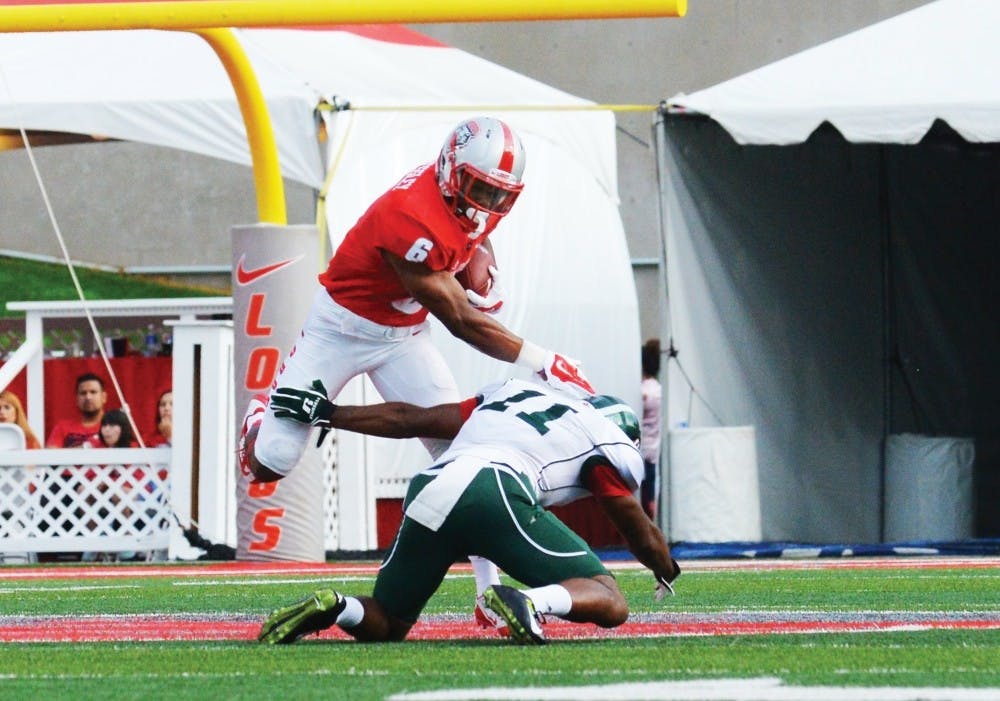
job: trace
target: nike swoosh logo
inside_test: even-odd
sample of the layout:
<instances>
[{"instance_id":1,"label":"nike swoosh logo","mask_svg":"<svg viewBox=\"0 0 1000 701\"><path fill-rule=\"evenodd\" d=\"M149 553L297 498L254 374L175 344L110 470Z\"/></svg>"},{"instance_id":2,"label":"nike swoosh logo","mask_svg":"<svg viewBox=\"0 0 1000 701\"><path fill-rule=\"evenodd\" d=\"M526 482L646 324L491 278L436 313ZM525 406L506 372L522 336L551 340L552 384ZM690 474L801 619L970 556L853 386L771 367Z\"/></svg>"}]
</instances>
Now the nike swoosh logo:
<instances>
[{"instance_id":1,"label":"nike swoosh logo","mask_svg":"<svg viewBox=\"0 0 1000 701\"><path fill-rule=\"evenodd\" d=\"M245 261L245 254L240 257L237 265L236 274L237 283L241 286L247 285L268 275L284 268L299 261L305 254L301 254L293 259L289 259L250 270L245 269L244 265Z\"/></svg>"}]
</instances>

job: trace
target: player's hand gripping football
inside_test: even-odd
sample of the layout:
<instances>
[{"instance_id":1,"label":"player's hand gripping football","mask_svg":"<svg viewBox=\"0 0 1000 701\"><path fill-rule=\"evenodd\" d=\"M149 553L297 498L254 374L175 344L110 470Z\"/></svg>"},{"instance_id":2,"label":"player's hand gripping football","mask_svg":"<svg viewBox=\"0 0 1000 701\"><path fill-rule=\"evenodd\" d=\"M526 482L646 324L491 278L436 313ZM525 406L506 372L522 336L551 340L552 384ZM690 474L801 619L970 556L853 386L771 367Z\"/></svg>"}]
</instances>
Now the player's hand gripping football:
<instances>
[{"instance_id":1,"label":"player's hand gripping football","mask_svg":"<svg viewBox=\"0 0 1000 701\"><path fill-rule=\"evenodd\" d=\"M271 392L270 401L270 406L276 418L286 418L301 423L327 429L331 427L330 420L337 406L328 400L325 385L317 378L312 383L310 388L305 389L290 387L279 387Z\"/></svg>"},{"instance_id":2,"label":"player's hand gripping football","mask_svg":"<svg viewBox=\"0 0 1000 701\"><path fill-rule=\"evenodd\" d=\"M548 385L579 398L585 398L597 393L582 372L580 362L549 350L547 354L543 369L539 374Z\"/></svg>"},{"instance_id":3,"label":"player's hand gripping football","mask_svg":"<svg viewBox=\"0 0 1000 701\"><path fill-rule=\"evenodd\" d=\"M500 310L504 302L499 287L499 273L497 268L491 265L487 268L491 279L488 291L485 296L478 293L471 289L466 289L466 294L469 301L476 308L486 313L495 314Z\"/></svg>"}]
</instances>

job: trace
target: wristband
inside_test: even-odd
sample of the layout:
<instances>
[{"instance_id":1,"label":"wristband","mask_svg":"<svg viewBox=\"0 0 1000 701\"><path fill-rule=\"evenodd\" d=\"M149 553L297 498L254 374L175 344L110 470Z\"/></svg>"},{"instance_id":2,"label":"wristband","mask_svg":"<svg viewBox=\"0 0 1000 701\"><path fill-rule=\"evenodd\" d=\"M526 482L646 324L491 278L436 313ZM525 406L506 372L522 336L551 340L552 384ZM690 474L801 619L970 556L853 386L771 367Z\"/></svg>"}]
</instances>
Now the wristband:
<instances>
[{"instance_id":1,"label":"wristband","mask_svg":"<svg viewBox=\"0 0 1000 701\"><path fill-rule=\"evenodd\" d=\"M546 358L549 352L537 345L524 339L520 351L514 362L517 365L525 367L535 372L541 372L545 370L545 364Z\"/></svg>"}]
</instances>

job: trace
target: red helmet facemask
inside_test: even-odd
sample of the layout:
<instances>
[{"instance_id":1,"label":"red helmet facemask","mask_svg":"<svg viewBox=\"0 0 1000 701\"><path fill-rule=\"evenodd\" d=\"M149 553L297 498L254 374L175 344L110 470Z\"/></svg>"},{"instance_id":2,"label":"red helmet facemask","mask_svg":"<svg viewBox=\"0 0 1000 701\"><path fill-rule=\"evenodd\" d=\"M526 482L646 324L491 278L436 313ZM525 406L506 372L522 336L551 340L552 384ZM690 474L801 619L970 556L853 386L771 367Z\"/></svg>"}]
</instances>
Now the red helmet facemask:
<instances>
[{"instance_id":1,"label":"red helmet facemask","mask_svg":"<svg viewBox=\"0 0 1000 701\"><path fill-rule=\"evenodd\" d=\"M438 182L443 195L453 204L455 214L472 233L480 234L484 231L491 216L502 217L509 212L523 188L520 177L524 167L524 150L518 137L505 123L492 118L478 118L463 123L454 130L442 149L438 164Z\"/></svg>"}]
</instances>

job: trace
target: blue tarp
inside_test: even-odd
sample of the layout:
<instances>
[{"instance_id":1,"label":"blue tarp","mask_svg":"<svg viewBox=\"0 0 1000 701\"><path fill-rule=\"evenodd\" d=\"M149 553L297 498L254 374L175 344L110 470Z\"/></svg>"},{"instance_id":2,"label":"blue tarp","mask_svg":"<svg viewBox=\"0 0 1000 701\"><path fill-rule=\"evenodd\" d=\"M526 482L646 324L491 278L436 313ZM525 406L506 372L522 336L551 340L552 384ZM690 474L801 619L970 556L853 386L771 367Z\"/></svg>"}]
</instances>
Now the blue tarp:
<instances>
[{"instance_id":1,"label":"blue tarp","mask_svg":"<svg viewBox=\"0 0 1000 701\"><path fill-rule=\"evenodd\" d=\"M817 558L868 556L958 555L977 556L1000 555L1000 539L976 539L950 542L930 541L914 541L874 544L824 544L785 542L740 542L706 543L680 542L671 545L672 555L679 560L689 559L736 558ZM631 554L623 550L601 551L602 560L631 559Z\"/></svg>"}]
</instances>

